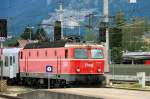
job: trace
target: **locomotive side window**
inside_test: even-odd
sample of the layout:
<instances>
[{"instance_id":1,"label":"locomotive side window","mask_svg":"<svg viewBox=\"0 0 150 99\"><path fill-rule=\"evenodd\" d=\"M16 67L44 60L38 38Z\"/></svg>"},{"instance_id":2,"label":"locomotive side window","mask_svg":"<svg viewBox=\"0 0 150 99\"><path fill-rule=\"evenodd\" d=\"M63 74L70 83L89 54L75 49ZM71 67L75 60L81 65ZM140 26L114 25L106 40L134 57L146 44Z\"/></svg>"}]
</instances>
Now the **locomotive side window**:
<instances>
[{"instance_id":1,"label":"locomotive side window","mask_svg":"<svg viewBox=\"0 0 150 99\"><path fill-rule=\"evenodd\" d=\"M102 59L103 57L103 55L102 50L98 49L91 49L91 58L94 59Z\"/></svg>"},{"instance_id":2,"label":"locomotive side window","mask_svg":"<svg viewBox=\"0 0 150 99\"><path fill-rule=\"evenodd\" d=\"M5 56L5 66L8 67L8 56Z\"/></svg>"},{"instance_id":3,"label":"locomotive side window","mask_svg":"<svg viewBox=\"0 0 150 99\"><path fill-rule=\"evenodd\" d=\"M22 60L23 56L23 52L20 52L20 57Z\"/></svg>"},{"instance_id":4,"label":"locomotive side window","mask_svg":"<svg viewBox=\"0 0 150 99\"><path fill-rule=\"evenodd\" d=\"M49 55L47 53L47 49L45 52L45 56Z\"/></svg>"},{"instance_id":5,"label":"locomotive side window","mask_svg":"<svg viewBox=\"0 0 150 99\"><path fill-rule=\"evenodd\" d=\"M31 52L29 52L29 58L31 56Z\"/></svg>"},{"instance_id":6,"label":"locomotive side window","mask_svg":"<svg viewBox=\"0 0 150 99\"><path fill-rule=\"evenodd\" d=\"M66 49L65 52L65 58L68 58L68 49Z\"/></svg>"},{"instance_id":7,"label":"locomotive side window","mask_svg":"<svg viewBox=\"0 0 150 99\"><path fill-rule=\"evenodd\" d=\"M39 52L37 50L37 58L39 56Z\"/></svg>"},{"instance_id":8,"label":"locomotive side window","mask_svg":"<svg viewBox=\"0 0 150 99\"><path fill-rule=\"evenodd\" d=\"M55 49L54 53L56 57L57 55L57 53Z\"/></svg>"},{"instance_id":9,"label":"locomotive side window","mask_svg":"<svg viewBox=\"0 0 150 99\"><path fill-rule=\"evenodd\" d=\"M10 56L10 65L12 65L12 56Z\"/></svg>"},{"instance_id":10,"label":"locomotive side window","mask_svg":"<svg viewBox=\"0 0 150 99\"><path fill-rule=\"evenodd\" d=\"M88 59L88 50L86 49L75 49L74 52L74 58L79 59Z\"/></svg>"}]
</instances>

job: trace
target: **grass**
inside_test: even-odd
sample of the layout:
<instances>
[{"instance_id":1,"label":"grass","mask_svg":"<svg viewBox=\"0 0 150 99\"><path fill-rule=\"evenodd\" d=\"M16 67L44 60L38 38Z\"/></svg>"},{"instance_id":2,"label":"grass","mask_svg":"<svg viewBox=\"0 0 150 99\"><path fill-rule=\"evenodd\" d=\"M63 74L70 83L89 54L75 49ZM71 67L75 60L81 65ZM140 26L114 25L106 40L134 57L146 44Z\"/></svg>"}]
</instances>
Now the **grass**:
<instances>
[{"instance_id":1,"label":"grass","mask_svg":"<svg viewBox=\"0 0 150 99\"><path fill-rule=\"evenodd\" d=\"M133 88L142 88L142 85L138 84L139 83L134 83L133 85L132 83L130 87Z\"/></svg>"}]
</instances>

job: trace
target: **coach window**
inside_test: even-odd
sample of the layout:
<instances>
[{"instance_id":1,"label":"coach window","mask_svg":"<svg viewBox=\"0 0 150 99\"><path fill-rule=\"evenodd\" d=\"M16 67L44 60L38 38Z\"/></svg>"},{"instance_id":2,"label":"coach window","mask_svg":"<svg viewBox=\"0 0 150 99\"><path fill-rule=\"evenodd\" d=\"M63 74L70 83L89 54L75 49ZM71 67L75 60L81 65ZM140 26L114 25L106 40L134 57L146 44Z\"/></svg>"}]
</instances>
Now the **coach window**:
<instances>
[{"instance_id":1,"label":"coach window","mask_svg":"<svg viewBox=\"0 0 150 99\"><path fill-rule=\"evenodd\" d=\"M13 56L13 63L15 63L15 56Z\"/></svg>"},{"instance_id":2,"label":"coach window","mask_svg":"<svg viewBox=\"0 0 150 99\"><path fill-rule=\"evenodd\" d=\"M0 60L2 60L2 56L0 56Z\"/></svg>"},{"instance_id":3,"label":"coach window","mask_svg":"<svg viewBox=\"0 0 150 99\"><path fill-rule=\"evenodd\" d=\"M66 49L65 52L65 58L68 58L68 49Z\"/></svg>"},{"instance_id":4,"label":"coach window","mask_svg":"<svg viewBox=\"0 0 150 99\"><path fill-rule=\"evenodd\" d=\"M8 65L8 56L5 56L5 63L4 61L6 68Z\"/></svg>"},{"instance_id":5,"label":"coach window","mask_svg":"<svg viewBox=\"0 0 150 99\"><path fill-rule=\"evenodd\" d=\"M10 65L12 65L12 56L10 56Z\"/></svg>"}]
</instances>

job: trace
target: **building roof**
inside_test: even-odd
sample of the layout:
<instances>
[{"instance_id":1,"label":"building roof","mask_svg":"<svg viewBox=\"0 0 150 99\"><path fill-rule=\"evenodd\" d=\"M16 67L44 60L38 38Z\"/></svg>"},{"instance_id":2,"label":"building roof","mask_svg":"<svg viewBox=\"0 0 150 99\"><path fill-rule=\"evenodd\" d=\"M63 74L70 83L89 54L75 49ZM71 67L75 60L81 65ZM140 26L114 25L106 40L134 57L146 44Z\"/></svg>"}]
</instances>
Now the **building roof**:
<instances>
[{"instance_id":1,"label":"building roof","mask_svg":"<svg viewBox=\"0 0 150 99\"><path fill-rule=\"evenodd\" d=\"M16 42L18 42L18 46L19 48L23 48L27 45L26 44L30 43L26 40L19 40Z\"/></svg>"},{"instance_id":2,"label":"building roof","mask_svg":"<svg viewBox=\"0 0 150 99\"><path fill-rule=\"evenodd\" d=\"M21 49L22 48L18 48L12 47L14 48L4 48L3 50L3 54L7 54L12 53L10 54L14 53L18 53Z\"/></svg>"},{"instance_id":3,"label":"building roof","mask_svg":"<svg viewBox=\"0 0 150 99\"><path fill-rule=\"evenodd\" d=\"M129 53L124 53L123 55L123 59L131 60L138 59L150 59L150 52L127 52Z\"/></svg>"}]
</instances>

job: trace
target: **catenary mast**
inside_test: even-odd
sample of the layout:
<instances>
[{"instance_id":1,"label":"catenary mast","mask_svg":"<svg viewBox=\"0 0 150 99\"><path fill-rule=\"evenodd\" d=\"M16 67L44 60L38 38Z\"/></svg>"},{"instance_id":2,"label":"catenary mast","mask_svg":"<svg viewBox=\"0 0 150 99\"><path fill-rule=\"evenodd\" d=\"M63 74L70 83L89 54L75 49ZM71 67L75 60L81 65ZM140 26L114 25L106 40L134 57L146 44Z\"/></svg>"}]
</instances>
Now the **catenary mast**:
<instances>
[{"instance_id":1,"label":"catenary mast","mask_svg":"<svg viewBox=\"0 0 150 99\"><path fill-rule=\"evenodd\" d=\"M106 24L106 41L105 45L106 51L106 61L105 72L109 72L110 56L109 53L110 53L109 50L109 30L108 26L109 20L109 0L103 0L103 10L104 20L103 20Z\"/></svg>"},{"instance_id":2,"label":"catenary mast","mask_svg":"<svg viewBox=\"0 0 150 99\"><path fill-rule=\"evenodd\" d=\"M56 9L56 12L58 17L58 21L62 22L61 23L61 39L64 39L63 26L63 13L64 15L63 2L61 0L59 3L59 7L60 8Z\"/></svg>"}]
</instances>

